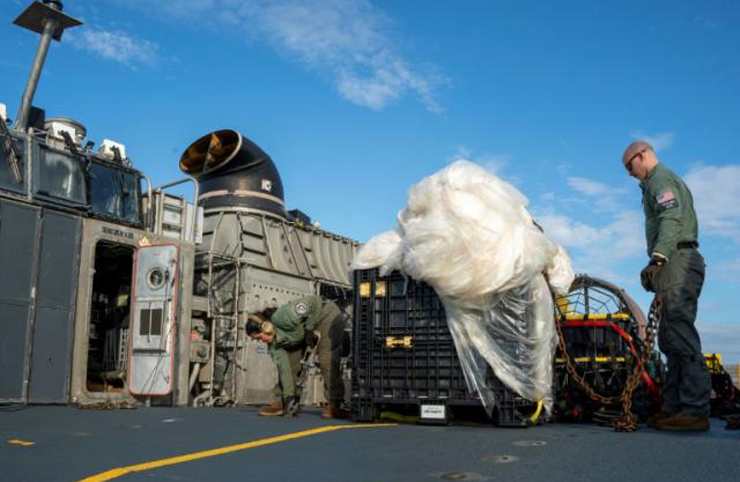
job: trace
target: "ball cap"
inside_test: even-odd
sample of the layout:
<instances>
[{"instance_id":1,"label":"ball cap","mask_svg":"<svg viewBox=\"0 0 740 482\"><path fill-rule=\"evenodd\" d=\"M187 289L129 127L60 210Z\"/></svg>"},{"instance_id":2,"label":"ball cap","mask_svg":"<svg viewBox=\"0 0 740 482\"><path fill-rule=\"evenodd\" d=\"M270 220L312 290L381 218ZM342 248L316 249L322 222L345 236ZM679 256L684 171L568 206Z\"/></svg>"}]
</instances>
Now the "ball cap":
<instances>
[{"instance_id":1,"label":"ball cap","mask_svg":"<svg viewBox=\"0 0 740 482\"><path fill-rule=\"evenodd\" d=\"M263 317L257 314L252 314L248 315L248 321L253 321L257 323L261 323L265 321L266 321Z\"/></svg>"},{"instance_id":2,"label":"ball cap","mask_svg":"<svg viewBox=\"0 0 740 482\"><path fill-rule=\"evenodd\" d=\"M622 159L624 165L638 153L645 150L654 151L653 147L647 142L640 140L633 142L625 149Z\"/></svg>"}]
</instances>

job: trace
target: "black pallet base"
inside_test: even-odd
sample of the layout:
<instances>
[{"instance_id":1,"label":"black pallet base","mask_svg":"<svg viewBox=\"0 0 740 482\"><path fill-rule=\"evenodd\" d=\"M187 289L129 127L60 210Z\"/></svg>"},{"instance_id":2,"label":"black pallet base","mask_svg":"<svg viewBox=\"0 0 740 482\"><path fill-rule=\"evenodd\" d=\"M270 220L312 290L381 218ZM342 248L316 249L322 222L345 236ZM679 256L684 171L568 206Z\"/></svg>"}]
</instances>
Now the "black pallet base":
<instances>
[{"instance_id":1,"label":"black pallet base","mask_svg":"<svg viewBox=\"0 0 740 482\"><path fill-rule=\"evenodd\" d=\"M489 423L498 427L517 428L524 428L546 422L543 411L533 418L537 410L536 404L522 404L520 400L495 405L492 416L490 418L479 401L421 400L354 400L352 404L352 419L357 422L370 423L380 422L382 412L391 412L398 415L398 421L416 422L420 424L443 425L459 422L468 422ZM422 405L429 407L445 407L439 411L444 414L422 418Z\"/></svg>"}]
</instances>

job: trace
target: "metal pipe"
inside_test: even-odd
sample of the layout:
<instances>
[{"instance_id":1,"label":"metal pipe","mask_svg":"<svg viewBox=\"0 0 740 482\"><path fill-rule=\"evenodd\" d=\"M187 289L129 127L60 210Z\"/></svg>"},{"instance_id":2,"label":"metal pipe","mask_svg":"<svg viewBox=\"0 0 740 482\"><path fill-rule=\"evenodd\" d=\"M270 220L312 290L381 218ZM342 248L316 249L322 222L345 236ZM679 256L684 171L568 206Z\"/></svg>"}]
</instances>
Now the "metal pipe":
<instances>
[{"instance_id":1,"label":"metal pipe","mask_svg":"<svg viewBox=\"0 0 740 482\"><path fill-rule=\"evenodd\" d=\"M238 404L238 400L240 392L239 389L239 378L240 380L239 365L237 362L237 358L240 349L239 336L239 314L240 280L240 275L241 267L239 261L235 259L234 263L235 269L235 289L234 312L233 317L234 327L233 331L234 337L234 377L232 399L234 404Z\"/></svg>"},{"instance_id":2,"label":"metal pipe","mask_svg":"<svg viewBox=\"0 0 740 482\"><path fill-rule=\"evenodd\" d=\"M211 322L211 334L209 360L210 364L209 385L209 394L208 401L209 405L213 405L214 391L214 381L216 357L216 345L217 327L216 318L209 315L209 318ZM209 290L210 292L211 271L209 268ZM210 311L210 296L209 294L209 313Z\"/></svg>"},{"instance_id":3,"label":"metal pipe","mask_svg":"<svg viewBox=\"0 0 740 482\"><path fill-rule=\"evenodd\" d=\"M190 177L186 177L188 178L185 178L170 182L160 186L156 189L163 190L167 188L182 184L189 181L194 182L194 179Z\"/></svg>"},{"instance_id":4,"label":"metal pipe","mask_svg":"<svg viewBox=\"0 0 740 482\"><path fill-rule=\"evenodd\" d=\"M194 177L188 176L193 183L195 187L194 197L193 204L193 217L191 225L190 240L191 242L195 243L195 236L196 226L198 218L198 204L199 198L200 186L198 182Z\"/></svg>"},{"instance_id":5,"label":"metal pipe","mask_svg":"<svg viewBox=\"0 0 740 482\"><path fill-rule=\"evenodd\" d=\"M195 363L192 371L191 372L189 380L189 389L192 393L192 391L200 373L201 367L201 363Z\"/></svg>"},{"instance_id":6,"label":"metal pipe","mask_svg":"<svg viewBox=\"0 0 740 482\"><path fill-rule=\"evenodd\" d=\"M149 178L145 174L141 173L142 178L146 181L147 185L147 199L148 203L147 208L147 218L145 221L146 227L154 232L154 222L152 210L153 201L152 196L152 184Z\"/></svg>"},{"instance_id":7,"label":"metal pipe","mask_svg":"<svg viewBox=\"0 0 740 482\"><path fill-rule=\"evenodd\" d=\"M53 34L60 25L55 19L48 18L44 20L44 28L40 42L26 86L22 101L16 121L15 128L25 130L31 105L44 63Z\"/></svg>"},{"instance_id":8,"label":"metal pipe","mask_svg":"<svg viewBox=\"0 0 740 482\"><path fill-rule=\"evenodd\" d=\"M161 235L163 231L162 226L162 219L164 207L164 195L160 189L155 189L152 193L160 198L154 205L154 222L152 227L152 231L156 234Z\"/></svg>"}]
</instances>

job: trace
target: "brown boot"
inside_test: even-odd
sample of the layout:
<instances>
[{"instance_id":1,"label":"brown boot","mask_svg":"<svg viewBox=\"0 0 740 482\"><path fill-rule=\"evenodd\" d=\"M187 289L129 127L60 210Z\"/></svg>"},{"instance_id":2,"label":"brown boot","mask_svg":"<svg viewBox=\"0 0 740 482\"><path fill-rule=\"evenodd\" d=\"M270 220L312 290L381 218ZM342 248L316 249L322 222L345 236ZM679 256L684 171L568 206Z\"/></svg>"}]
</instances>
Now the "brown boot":
<instances>
[{"instance_id":1,"label":"brown boot","mask_svg":"<svg viewBox=\"0 0 740 482\"><path fill-rule=\"evenodd\" d=\"M259 409L258 414L261 416L268 416L266 417L275 416L283 416L284 412L282 401L274 401L271 405L262 407Z\"/></svg>"},{"instance_id":2,"label":"brown boot","mask_svg":"<svg viewBox=\"0 0 740 482\"><path fill-rule=\"evenodd\" d=\"M686 412L680 412L662 419L657 422L655 428L660 430L675 431L708 431L710 427L709 418L705 415L694 414Z\"/></svg>"},{"instance_id":3,"label":"brown boot","mask_svg":"<svg viewBox=\"0 0 740 482\"><path fill-rule=\"evenodd\" d=\"M342 409L339 404L335 403L329 403L322 412L321 417L324 419L346 419L350 418L350 413L346 410Z\"/></svg>"},{"instance_id":4,"label":"brown boot","mask_svg":"<svg viewBox=\"0 0 740 482\"><path fill-rule=\"evenodd\" d=\"M648 417L647 422L648 427L657 428L657 424L662 420L675 414L674 412L667 412L662 410Z\"/></svg>"}]
</instances>

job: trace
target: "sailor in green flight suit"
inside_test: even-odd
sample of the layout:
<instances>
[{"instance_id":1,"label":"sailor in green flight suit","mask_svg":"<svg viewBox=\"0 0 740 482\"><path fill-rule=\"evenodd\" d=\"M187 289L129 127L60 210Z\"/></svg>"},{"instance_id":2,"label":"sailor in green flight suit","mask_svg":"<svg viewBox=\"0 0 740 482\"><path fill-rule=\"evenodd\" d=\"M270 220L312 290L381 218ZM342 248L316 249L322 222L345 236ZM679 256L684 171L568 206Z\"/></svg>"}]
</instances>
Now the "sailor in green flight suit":
<instances>
[{"instance_id":1,"label":"sailor in green flight suit","mask_svg":"<svg viewBox=\"0 0 740 482\"><path fill-rule=\"evenodd\" d=\"M289 353L302 346L315 346L318 341L317 351L320 367L324 381L324 392L329 403L322 413L322 418L347 418L349 414L340 407L345 392L339 364L343 346L344 332L341 313L336 304L330 301L323 302L319 296L307 296L289 302L281 306L276 310L267 310L249 316L246 328L247 334L253 339L262 341L268 345L268 350L277 367L282 400L260 410L260 415L267 416L283 415L289 404L300 400L295 400L295 378L297 371L296 360L292 360ZM316 330L321 337L316 337Z\"/></svg>"},{"instance_id":2,"label":"sailor in green flight suit","mask_svg":"<svg viewBox=\"0 0 740 482\"><path fill-rule=\"evenodd\" d=\"M705 262L698 250L698 230L692 195L683 180L659 162L651 145L643 141L636 141L629 145L623 155L622 161L629 174L639 180L643 196L649 264L641 273L641 281L645 289L661 297L663 304L658 334L659 347L666 357L666 376L663 388L664 404L662 411L648 419L648 425L663 430L709 430L709 400L711 388L711 379L702 352L700 338L695 326L698 301L705 277Z\"/></svg>"}]
</instances>

